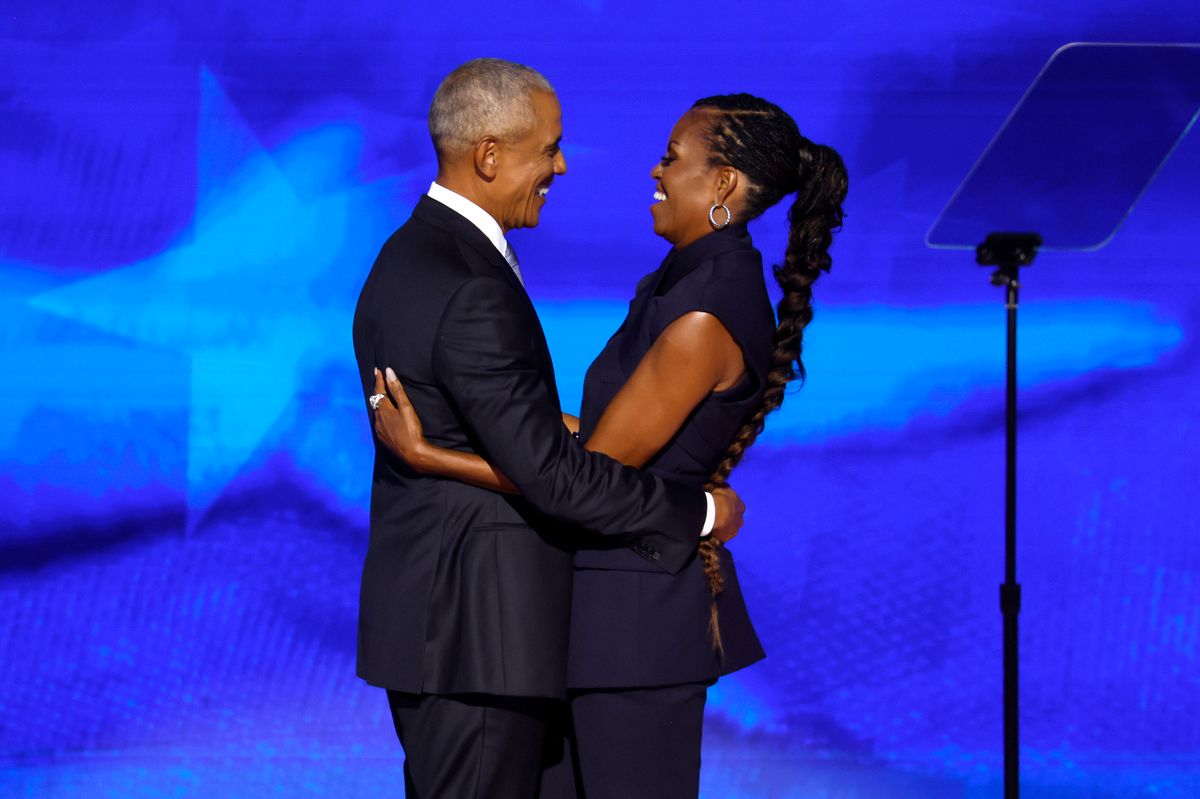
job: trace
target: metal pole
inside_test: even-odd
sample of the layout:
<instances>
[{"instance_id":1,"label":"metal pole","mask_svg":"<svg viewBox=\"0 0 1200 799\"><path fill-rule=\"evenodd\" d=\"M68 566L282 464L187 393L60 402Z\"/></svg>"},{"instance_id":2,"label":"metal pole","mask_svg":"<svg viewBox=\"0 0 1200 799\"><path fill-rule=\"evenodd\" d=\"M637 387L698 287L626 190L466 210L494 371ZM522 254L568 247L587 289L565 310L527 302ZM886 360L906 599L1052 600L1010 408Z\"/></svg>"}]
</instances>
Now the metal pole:
<instances>
[{"instance_id":1,"label":"metal pole","mask_svg":"<svg viewBox=\"0 0 1200 799\"><path fill-rule=\"evenodd\" d=\"M1000 602L1003 619L1003 719L1004 744L1004 799L1018 799L1020 763L1019 735L1018 654L1018 619L1021 606L1021 589L1016 572L1017 535L1016 531L1017 355L1017 317L1020 267L1031 265L1044 239L1036 233L991 233L976 249L976 260L980 265L998 267L991 275L991 284L1004 287L1006 292L1007 336L1005 491L1005 581L1000 587Z\"/></svg>"},{"instance_id":2,"label":"metal pole","mask_svg":"<svg viewBox=\"0 0 1200 799\"><path fill-rule=\"evenodd\" d=\"M1018 619L1021 602L1021 588L1016 575L1016 494L1017 394L1017 348L1018 266L1014 264L1004 269L1006 280L1007 337L1006 426L1005 581L1001 588L1001 608L1003 616L1003 655L1004 773L1005 799L1017 799L1019 795Z\"/></svg>"}]
</instances>

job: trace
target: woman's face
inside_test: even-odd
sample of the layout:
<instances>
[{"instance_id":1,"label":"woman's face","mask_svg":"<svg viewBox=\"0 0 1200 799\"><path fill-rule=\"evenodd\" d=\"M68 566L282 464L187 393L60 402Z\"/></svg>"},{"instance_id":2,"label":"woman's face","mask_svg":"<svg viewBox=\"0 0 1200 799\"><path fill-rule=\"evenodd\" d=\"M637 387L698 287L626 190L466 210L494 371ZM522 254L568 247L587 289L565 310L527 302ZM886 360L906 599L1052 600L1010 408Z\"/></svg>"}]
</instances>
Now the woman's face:
<instances>
[{"instance_id":1,"label":"woman's face","mask_svg":"<svg viewBox=\"0 0 1200 799\"><path fill-rule=\"evenodd\" d=\"M683 115L672 130L665 154L650 175L656 182L655 202L651 207L655 232L676 247L684 247L713 230L708 214L721 189L721 168L708 165L710 155L702 138L709 112L692 109ZM718 223L724 222L724 212L718 209L716 218Z\"/></svg>"}]
</instances>

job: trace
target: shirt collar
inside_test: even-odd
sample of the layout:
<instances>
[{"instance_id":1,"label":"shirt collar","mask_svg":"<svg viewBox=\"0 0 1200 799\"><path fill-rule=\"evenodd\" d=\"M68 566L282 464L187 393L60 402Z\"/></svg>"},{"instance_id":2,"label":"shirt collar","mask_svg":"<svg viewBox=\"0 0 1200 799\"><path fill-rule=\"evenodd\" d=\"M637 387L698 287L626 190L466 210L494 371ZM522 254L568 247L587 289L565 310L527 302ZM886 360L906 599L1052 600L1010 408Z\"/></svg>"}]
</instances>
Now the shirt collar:
<instances>
[{"instance_id":1,"label":"shirt collar","mask_svg":"<svg viewBox=\"0 0 1200 799\"><path fill-rule=\"evenodd\" d=\"M482 232L503 257L508 247L502 228L493 217L473 202L434 181L430 186L427 196L441 203L462 216Z\"/></svg>"}]
</instances>

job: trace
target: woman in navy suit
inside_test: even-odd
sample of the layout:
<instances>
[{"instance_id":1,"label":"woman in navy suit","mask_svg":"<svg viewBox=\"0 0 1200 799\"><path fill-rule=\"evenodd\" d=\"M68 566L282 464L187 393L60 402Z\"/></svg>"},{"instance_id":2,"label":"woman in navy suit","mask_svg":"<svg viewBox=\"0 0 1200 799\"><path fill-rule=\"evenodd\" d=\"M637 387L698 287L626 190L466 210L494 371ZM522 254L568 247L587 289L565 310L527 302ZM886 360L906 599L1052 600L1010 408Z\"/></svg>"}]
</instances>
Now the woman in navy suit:
<instances>
[{"instance_id":1,"label":"woman in navy suit","mask_svg":"<svg viewBox=\"0 0 1200 799\"><path fill-rule=\"evenodd\" d=\"M812 318L811 285L832 263L827 249L841 222L848 177L836 151L803 138L794 120L776 105L748 94L701 99L674 125L665 155L650 174L655 181L654 230L673 246L658 269L640 281L626 319L587 371L580 417L563 416L589 449L694 486L723 484L764 427L764 418L782 404L786 383L805 374L801 358L803 331ZM694 797L698 794L702 719L707 688L718 678L764 657L743 601L730 551L713 541L701 542L697 558L675 576L657 567L653 552L633 544L583 534L575 564L568 676L570 714L564 732L566 755L545 771L541 797L583 796L589 799ZM422 439L419 423L398 382L377 375L376 392L393 396L375 417L380 439L416 469L504 491L516 491L504 475L477 456L440 449ZM784 295L773 313L767 294L760 255L751 242L746 224L793 192L789 238L783 262L773 268Z\"/></svg>"}]
</instances>

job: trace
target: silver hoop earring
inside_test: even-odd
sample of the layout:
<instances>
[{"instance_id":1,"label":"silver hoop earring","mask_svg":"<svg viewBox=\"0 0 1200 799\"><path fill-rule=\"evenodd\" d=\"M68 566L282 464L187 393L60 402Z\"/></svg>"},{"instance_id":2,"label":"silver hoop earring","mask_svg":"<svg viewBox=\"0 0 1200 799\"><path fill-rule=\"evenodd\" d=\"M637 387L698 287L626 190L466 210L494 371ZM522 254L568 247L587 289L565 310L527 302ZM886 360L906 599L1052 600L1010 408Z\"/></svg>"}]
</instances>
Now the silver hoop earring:
<instances>
[{"instance_id":1,"label":"silver hoop earring","mask_svg":"<svg viewBox=\"0 0 1200 799\"><path fill-rule=\"evenodd\" d=\"M722 203L714 203L710 208L708 216L710 223L715 230L721 230L730 224L732 217L730 209ZM719 225L713 216L717 209L722 209L725 214L725 221Z\"/></svg>"}]
</instances>

